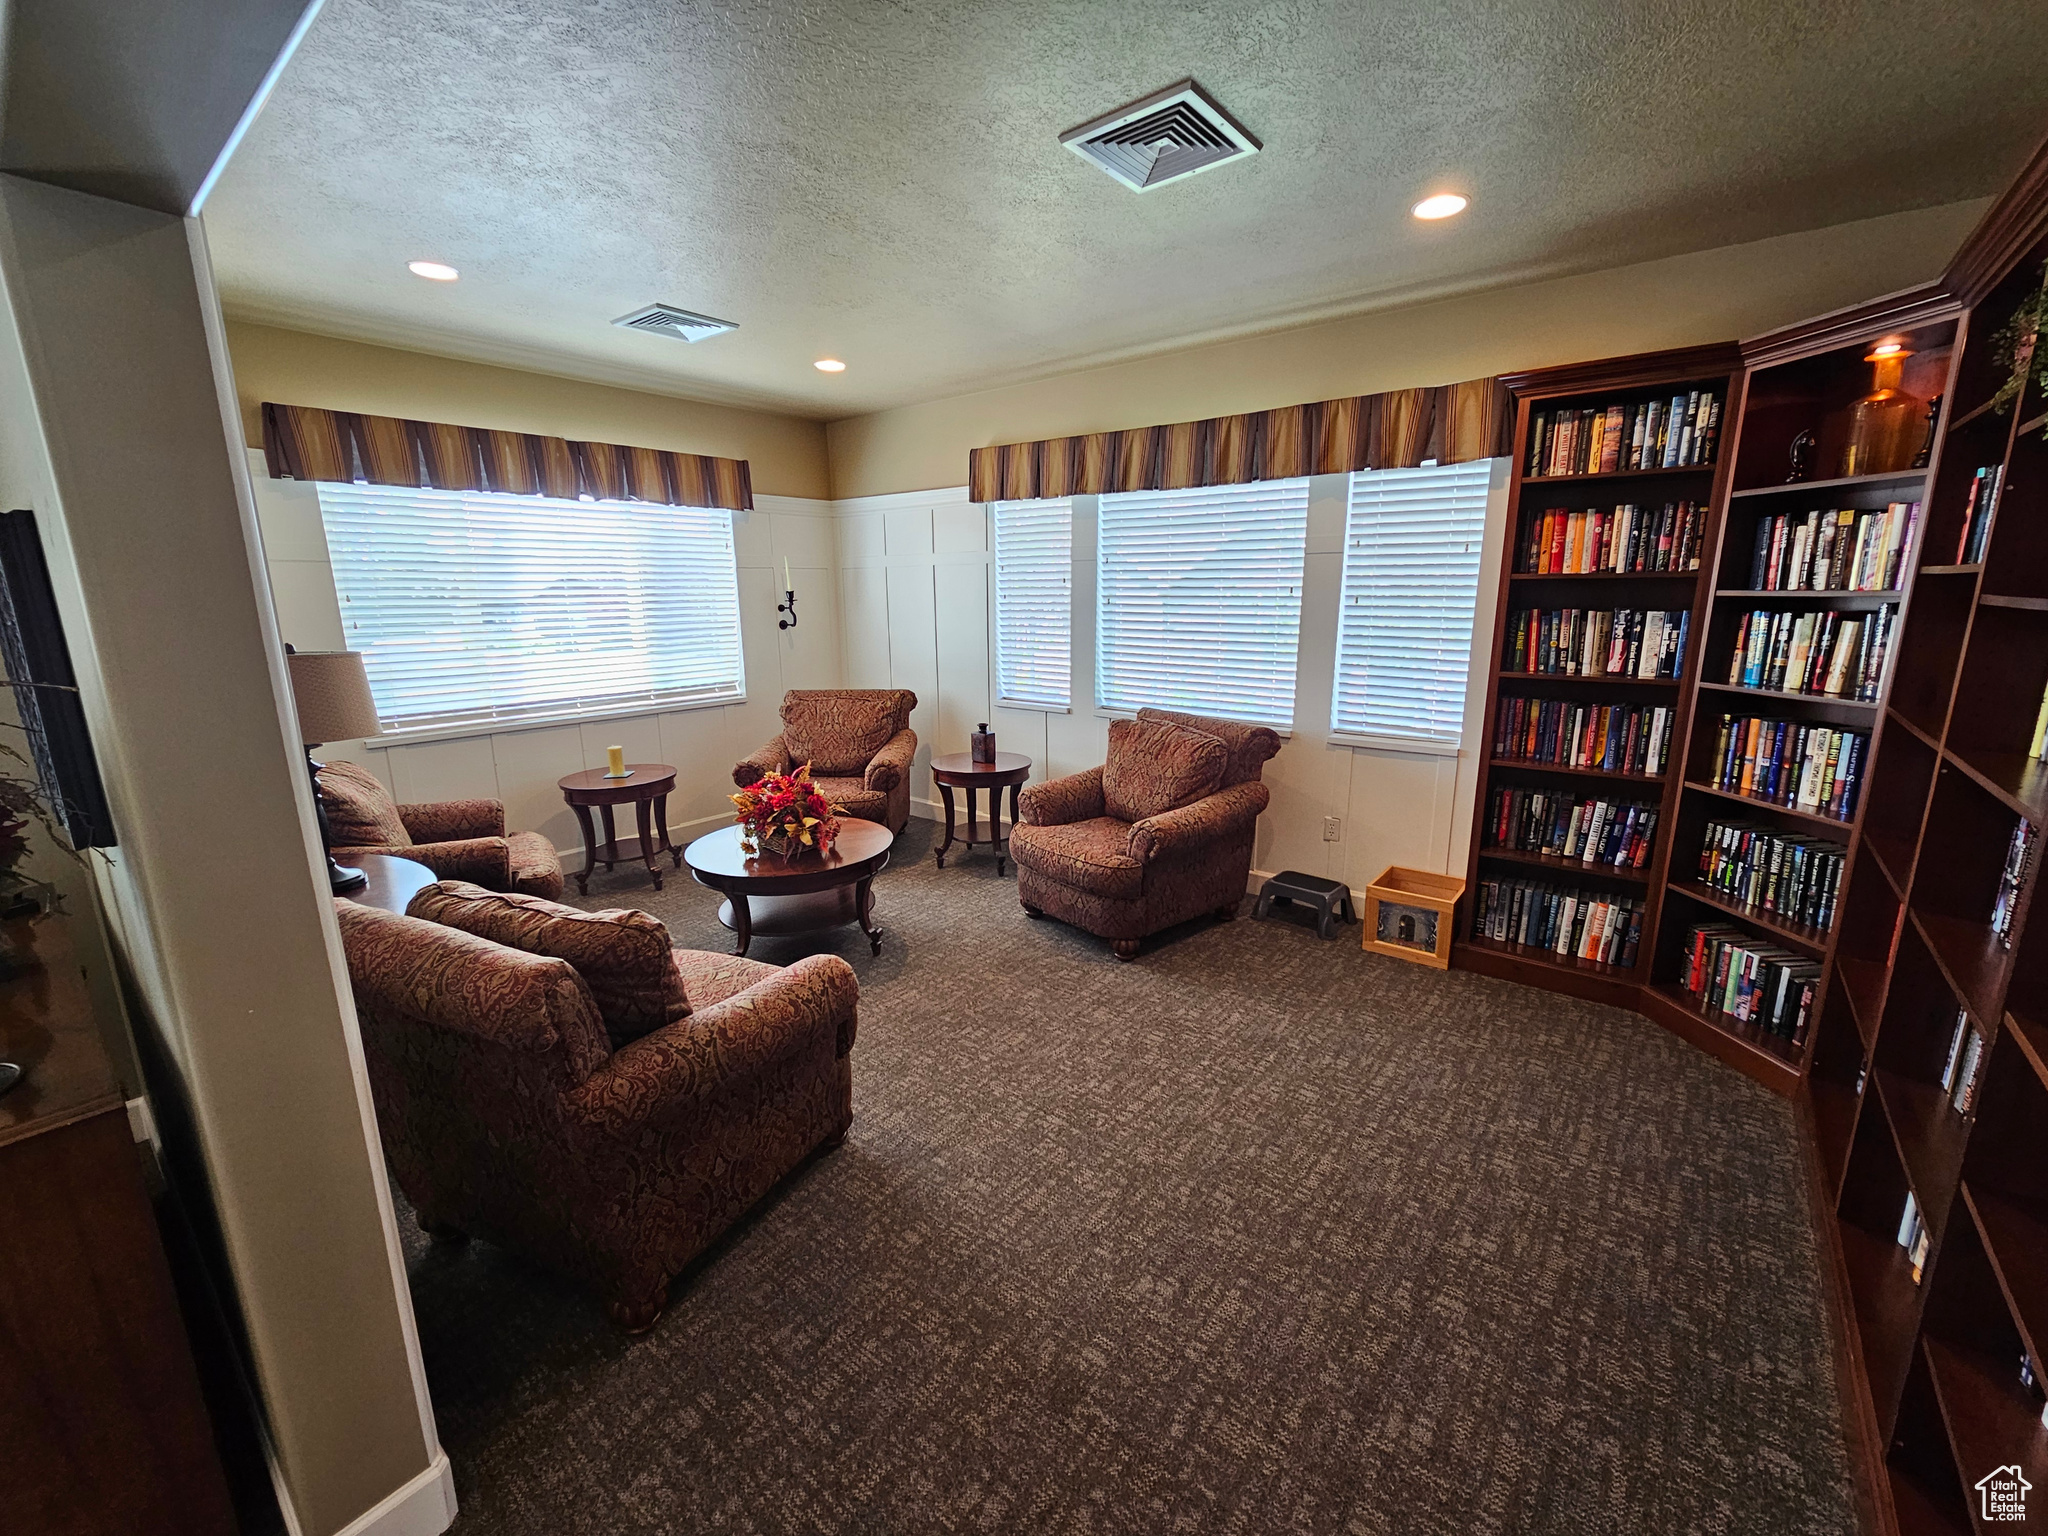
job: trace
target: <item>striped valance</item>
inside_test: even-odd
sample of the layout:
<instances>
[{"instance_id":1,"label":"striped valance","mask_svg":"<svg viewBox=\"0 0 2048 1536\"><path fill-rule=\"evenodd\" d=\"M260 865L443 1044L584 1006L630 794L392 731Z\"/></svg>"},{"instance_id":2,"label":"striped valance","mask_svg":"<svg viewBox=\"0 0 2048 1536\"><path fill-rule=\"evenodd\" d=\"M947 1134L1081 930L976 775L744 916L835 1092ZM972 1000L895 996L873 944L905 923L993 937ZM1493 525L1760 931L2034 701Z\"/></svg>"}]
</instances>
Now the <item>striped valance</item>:
<instances>
[{"instance_id":1,"label":"striped valance","mask_svg":"<svg viewBox=\"0 0 2048 1536\"><path fill-rule=\"evenodd\" d=\"M1513 409L1507 388L1495 377L1442 386L1406 389L1197 421L974 449L969 458L970 499L985 502L1229 484L1367 469L1414 467L1427 459L1455 463L1512 453Z\"/></svg>"},{"instance_id":2,"label":"striped valance","mask_svg":"<svg viewBox=\"0 0 2048 1536\"><path fill-rule=\"evenodd\" d=\"M261 407L265 454L272 477L546 496L567 499L634 500L671 505L745 510L753 506L748 461L266 402Z\"/></svg>"}]
</instances>

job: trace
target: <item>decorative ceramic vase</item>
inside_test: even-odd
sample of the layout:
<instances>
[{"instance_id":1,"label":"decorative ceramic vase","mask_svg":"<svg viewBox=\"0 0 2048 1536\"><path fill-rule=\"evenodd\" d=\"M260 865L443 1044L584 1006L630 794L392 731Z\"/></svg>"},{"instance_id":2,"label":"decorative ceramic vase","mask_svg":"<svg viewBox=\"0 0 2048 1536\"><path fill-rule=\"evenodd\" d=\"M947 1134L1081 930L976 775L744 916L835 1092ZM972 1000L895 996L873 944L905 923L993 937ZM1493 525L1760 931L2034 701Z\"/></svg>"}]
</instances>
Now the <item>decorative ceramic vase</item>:
<instances>
[{"instance_id":1,"label":"decorative ceramic vase","mask_svg":"<svg viewBox=\"0 0 2048 1536\"><path fill-rule=\"evenodd\" d=\"M1900 388L1902 366L1910 353L1897 342L1883 342L1864 359L1874 365L1872 390L1849 407L1839 474L1844 477L1891 472L1907 467L1918 445L1927 403Z\"/></svg>"},{"instance_id":2,"label":"decorative ceramic vase","mask_svg":"<svg viewBox=\"0 0 2048 1536\"><path fill-rule=\"evenodd\" d=\"M992 764L996 761L995 735L983 721L970 736L971 760L977 763Z\"/></svg>"}]
</instances>

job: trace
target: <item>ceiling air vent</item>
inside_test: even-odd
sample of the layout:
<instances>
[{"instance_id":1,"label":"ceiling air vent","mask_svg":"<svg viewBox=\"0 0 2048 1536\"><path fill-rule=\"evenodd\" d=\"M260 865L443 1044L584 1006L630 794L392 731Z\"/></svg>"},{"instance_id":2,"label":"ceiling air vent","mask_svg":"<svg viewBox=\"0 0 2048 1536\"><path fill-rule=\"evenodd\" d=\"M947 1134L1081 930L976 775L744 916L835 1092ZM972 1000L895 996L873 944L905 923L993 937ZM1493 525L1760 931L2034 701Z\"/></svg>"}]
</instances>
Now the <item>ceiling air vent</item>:
<instances>
[{"instance_id":1,"label":"ceiling air vent","mask_svg":"<svg viewBox=\"0 0 2048 1536\"><path fill-rule=\"evenodd\" d=\"M619 327L694 343L737 328L737 324L662 304L655 303L618 318L613 323Z\"/></svg>"},{"instance_id":2,"label":"ceiling air vent","mask_svg":"<svg viewBox=\"0 0 2048 1536\"><path fill-rule=\"evenodd\" d=\"M1257 153L1262 145L1192 80L1185 80L1061 135L1061 143L1134 190L1142 192Z\"/></svg>"}]
</instances>

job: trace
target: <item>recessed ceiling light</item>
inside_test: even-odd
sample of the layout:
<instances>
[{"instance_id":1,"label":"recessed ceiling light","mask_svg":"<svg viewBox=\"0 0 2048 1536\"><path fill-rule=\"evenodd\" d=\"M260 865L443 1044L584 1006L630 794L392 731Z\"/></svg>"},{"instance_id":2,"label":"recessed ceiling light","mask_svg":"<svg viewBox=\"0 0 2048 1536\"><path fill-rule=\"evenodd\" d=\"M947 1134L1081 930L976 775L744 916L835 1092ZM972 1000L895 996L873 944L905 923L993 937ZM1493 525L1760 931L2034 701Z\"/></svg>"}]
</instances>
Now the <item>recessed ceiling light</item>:
<instances>
[{"instance_id":1,"label":"recessed ceiling light","mask_svg":"<svg viewBox=\"0 0 2048 1536\"><path fill-rule=\"evenodd\" d=\"M823 372L830 373L839 373L845 371L847 366L844 361L834 358L822 358L815 361L814 367Z\"/></svg>"},{"instance_id":2,"label":"recessed ceiling light","mask_svg":"<svg viewBox=\"0 0 2048 1536\"><path fill-rule=\"evenodd\" d=\"M442 282L453 282L460 276L457 269L444 263L425 260L417 260L408 263L408 270L415 275L425 279Z\"/></svg>"},{"instance_id":3,"label":"recessed ceiling light","mask_svg":"<svg viewBox=\"0 0 2048 1536\"><path fill-rule=\"evenodd\" d=\"M1424 220L1436 220L1451 217L1463 211L1468 205L1468 198L1454 193L1441 193L1426 198L1414 205L1412 212L1416 218Z\"/></svg>"}]
</instances>

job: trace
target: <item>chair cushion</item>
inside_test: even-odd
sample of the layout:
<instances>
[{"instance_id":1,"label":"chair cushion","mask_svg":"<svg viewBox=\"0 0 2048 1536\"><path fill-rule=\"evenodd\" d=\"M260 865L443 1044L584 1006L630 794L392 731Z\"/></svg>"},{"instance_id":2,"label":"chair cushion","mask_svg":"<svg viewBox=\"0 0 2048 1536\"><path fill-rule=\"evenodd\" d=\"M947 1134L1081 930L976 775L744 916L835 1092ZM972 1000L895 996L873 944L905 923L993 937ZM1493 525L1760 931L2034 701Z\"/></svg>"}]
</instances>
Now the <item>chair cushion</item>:
<instances>
[{"instance_id":1,"label":"chair cushion","mask_svg":"<svg viewBox=\"0 0 2048 1536\"><path fill-rule=\"evenodd\" d=\"M518 892L495 893L465 882L443 881L422 889L408 905L407 914L530 953L562 959L574 967L591 991L615 1049L690 1013L690 1002L663 924L647 913L632 910L584 911Z\"/></svg>"},{"instance_id":2,"label":"chair cushion","mask_svg":"<svg viewBox=\"0 0 2048 1536\"><path fill-rule=\"evenodd\" d=\"M375 775L355 763L335 761L321 765L318 775L322 803L326 813L332 847L407 848L414 842L399 816L395 801Z\"/></svg>"},{"instance_id":3,"label":"chair cushion","mask_svg":"<svg viewBox=\"0 0 2048 1536\"><path fill-rule=\"evenodd\" d=\"M1133 823L1203 798L1221 787L1229 762L1229 751L1219 739L1189 728L1153 720L1113 721L1103 775L1104 808L1109 816Z\"/></svg>"},{"instance_id":4,"label":"chair cushion","mask_svg":"<svg viewBox=\"0 0 2048 1536\"><path fill-rule=\"evenodd\" d=\"M513 833L506 838L511 890L551 901L559 899L564 889L564 878L559 856L552 843L544 834L529 831Z\"/></svg>"},{"instance_id":5,"label":"chair cushion","mask_svg":"<svg viewBox=\"0 0 2048 1536\"><path fill-rule=\"evenodd\" d=\"M1016 826L1009 840L1010 855L1019 865L1069 887L1112 898L1134 900L1143 895L1143 864L1129 853L1130 827L1124 821L1105 816L1065 824Z\"/></svg>"},{"instance_id":6,"label":"chair cushion","mask_svg":"<svg viewBox=\"0 0 2048 1536\"><path fill-rule=\"evenodd\" d=\"M810 763L814 776L863 775L869 762L898 732L898 690L830 690L790 692L782 706L784 744L792 764Z\"/></svg>"},{"instance_id":7,"label":"chair cushion","mask_svg":"<svg viewBox=\"0 0 2048 1536\"><path fill-rule=\"evenodd\" d=\"M673 959L693 1010L706 1009L744 991L778 971L776 966L728 954L679 949L673 950Z\"/></svg>"}]
</instances>

